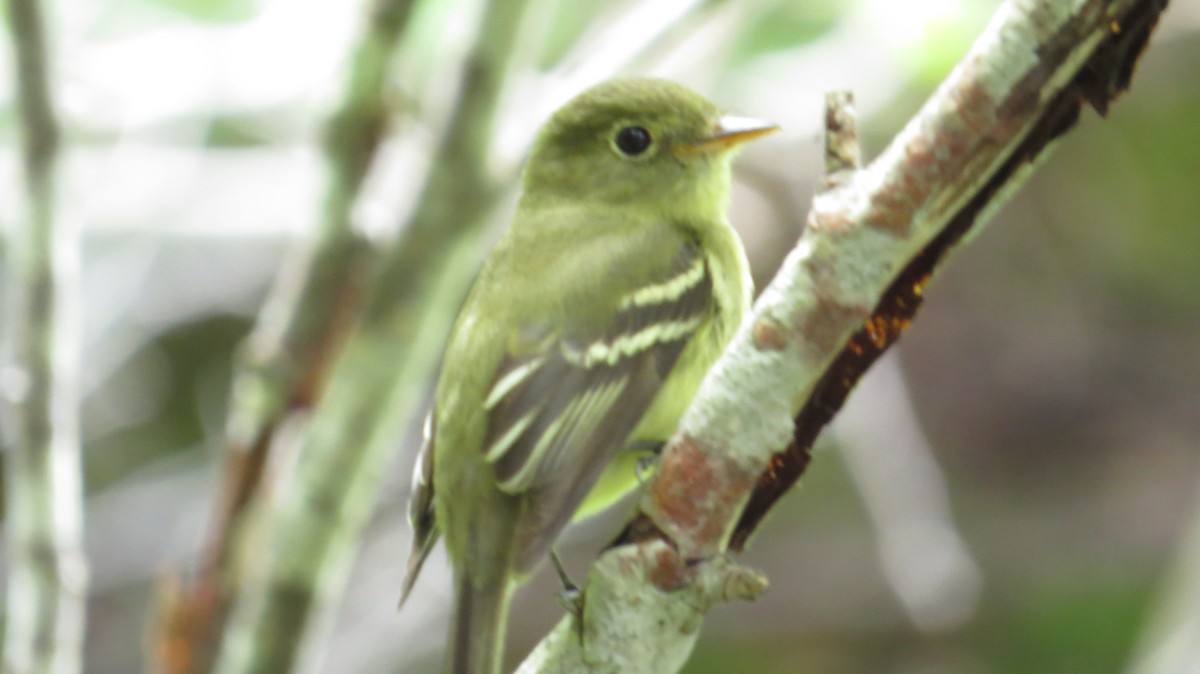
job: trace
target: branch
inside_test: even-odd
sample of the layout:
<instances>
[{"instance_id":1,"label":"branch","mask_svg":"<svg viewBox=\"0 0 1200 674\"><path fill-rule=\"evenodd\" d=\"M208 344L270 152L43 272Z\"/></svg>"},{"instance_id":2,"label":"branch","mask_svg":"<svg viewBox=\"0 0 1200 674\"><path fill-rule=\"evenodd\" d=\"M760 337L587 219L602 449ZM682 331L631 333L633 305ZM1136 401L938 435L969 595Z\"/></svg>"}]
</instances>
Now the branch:
<instances>
[{"instance_id":1,"label":"branch","mask_svg":"<svg viewBox=\"0 0 1200 674\"><path fill-rule=\"evenodd\" d=\"M616 544L597 563L585 589L582 639L572 616L565 618L523 665L520 672L675 672L692 646L707 608L728 597L753 596L753 591L714 592L712 588L743 587L748 573L727 562L724 553L741 549L771 506L799 477L808 462L812 440L840 406L858 378L910 323L929 281L951 247L980 226L1028 174L1049 144L1073 125L1084 101L1104 114L1111 99L1128 84L1133 67L1165 5L1165 0L1012 0L1002 6L968 55L887 149L866 168L831 174L814 200L806 232L702 386L641 497L640 510ZM635 634L622 627L638 620L656 629ZM831 151L828 165L845 164L846 152ZM622 601L603 601L619 591ZM835 109L826 119L845 116Z\"/></svg>"},{"instance_id":2,"label":"branch","mask_svg":"<svg viewBox=\"0 0 1200 674\"><path fill-rule=\"evenodd\" d=\"M248 510L260 488L268 455L282 423L313 406L320 398L331 364L363 302L371 249L354 231L351 212L387 125L390 110L386 98L391 55L412 11L414 0L377 0L352 58L350 73L340 108L331 118L324 138L329 175L324 211L316 239L295 254L278 276L257 324L240 351L225 431L225 461L222 485L197 577L185 590L177 579L162 585L154 645L157 671L180 674L210 670L214 640L240 590L230 556Z\"/></svg>"},{"instance_id":3,"label":"branch","mask_svg":"<svg viewBox=\"0 0 1200 674\"><path fill-rule=\"evenodd\" d=\"M245 563L239 585L244 589L224 633L216 671L277 673L291 670L318 618L341 593L361 532L376 501L381 476L400 429L417 409L453 316L448 307L456 306L472 276L479 232L503 192L498 181L489 174L486 163L490 135L511 52L516 45L527 0L497 0L488 4L475 45L468 57L456 107L431 167L421 198L400 239L374 279L360 319L334 363L321 402L295 448L294 474L281 476L260 525L270 541L266 551Z\"/></svg>"},{"instance_id":4,"label":"branch","mask_svg":"<svg viewBox=\"0 0 1200 674\"><path fill-rule=\"evenodd\" d=\"M17 90L27 193L26 220L9 230L6 255L8 304L5 319L5 348L2 386L5 448L8 570L4 671L15 673L64 673L81 671L87 576L81 541L82 498L78 387L78 238L74 229L56 221L55 204L59 127L51 102L44 18L36 0L8 0L8 11L17 65Z\"/></svg>"}]
</instances>

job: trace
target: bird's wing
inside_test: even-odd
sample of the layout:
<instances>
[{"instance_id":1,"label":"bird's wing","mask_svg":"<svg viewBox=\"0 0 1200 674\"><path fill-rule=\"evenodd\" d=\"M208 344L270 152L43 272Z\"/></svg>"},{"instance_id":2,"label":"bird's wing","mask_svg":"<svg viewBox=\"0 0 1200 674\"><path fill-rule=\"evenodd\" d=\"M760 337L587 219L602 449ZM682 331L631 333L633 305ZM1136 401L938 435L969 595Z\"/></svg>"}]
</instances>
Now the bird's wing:
<instances>
[{"instance_id":1,"label":"bird's wing","mask_svg":"<svg viewBox=\"0 0 1200 674\"><path fill-rule=\"evenodd\" d=\"M424 441L417 458L412 481L408 517L413 533L413 539L402 588L400 607L404 604L410 594L424 562L439 536L434 506L433 469L434 454L433 449L434 425L434 417L431 412L426 418L424 430Z\"/></svg>"},{"instance_id":2,"label":"bird's wing","mask_svg":"<svg viewBox=\"0 0 1200 674\"><path fill-rule=\"evenodd\" d=\"M519 557L532 565L566 523L614 454L623 448L692 336L714 313L712 281L706 260L693 243L683 243L669 266L626 285L602 320L545 331L537 325L521 326L518 344L501 362L483 404L489 416L483 452L502 491L530 494Z\"/></svg>"}]
</instances>

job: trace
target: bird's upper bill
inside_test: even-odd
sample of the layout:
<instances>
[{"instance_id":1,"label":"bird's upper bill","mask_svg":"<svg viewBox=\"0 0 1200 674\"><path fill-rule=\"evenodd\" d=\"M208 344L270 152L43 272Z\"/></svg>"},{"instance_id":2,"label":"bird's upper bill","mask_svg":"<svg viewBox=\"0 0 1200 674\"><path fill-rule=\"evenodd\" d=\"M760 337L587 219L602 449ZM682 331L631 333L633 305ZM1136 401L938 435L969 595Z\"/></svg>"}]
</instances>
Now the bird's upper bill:
<instances>
[{"instance_id":1,"label":"bird's upper bill","mask_svg":"<svg viewBox=\"0 0 1200 674\"><path fill-rule=\"evenodd\" d=\"M694 142L675 147L675 155L686 155L721 152L780 130L779 125L752 118L726 115L719 118L710 135Z\"/></svg>"}]
</instances>

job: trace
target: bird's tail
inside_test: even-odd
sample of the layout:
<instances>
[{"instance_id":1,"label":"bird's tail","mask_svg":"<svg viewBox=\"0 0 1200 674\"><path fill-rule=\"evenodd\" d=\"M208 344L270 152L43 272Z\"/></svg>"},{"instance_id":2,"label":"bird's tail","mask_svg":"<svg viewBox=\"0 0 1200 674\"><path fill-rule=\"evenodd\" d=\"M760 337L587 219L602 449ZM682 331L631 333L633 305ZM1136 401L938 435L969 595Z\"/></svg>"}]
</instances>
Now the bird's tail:
<instances>
[{"instance_id":1,"label":"bird's tail","mask_svg":"<svg viewBox=\"0 0 1200 674\"><path fill-rule=\"evenodd\" d=\"M446 674L498 674L502 665L508 607L514 585L506 579L491 580L476 584L464 573L458 573L456 579L455 611L451 628L450 641L445 670Z\"/></svg>"}]
</instances>

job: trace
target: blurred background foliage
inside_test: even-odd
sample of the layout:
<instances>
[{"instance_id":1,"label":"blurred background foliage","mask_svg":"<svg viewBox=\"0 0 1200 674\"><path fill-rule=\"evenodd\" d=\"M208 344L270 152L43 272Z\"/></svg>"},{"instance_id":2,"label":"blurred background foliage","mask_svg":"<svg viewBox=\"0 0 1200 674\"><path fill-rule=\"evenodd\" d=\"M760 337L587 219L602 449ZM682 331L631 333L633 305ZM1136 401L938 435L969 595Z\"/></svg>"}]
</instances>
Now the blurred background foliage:
<instances>
[{"instance_id":1,"label":"blurred background foliage","mask_svg":"<svg viewBox=\"0 0 1200 674\"><path fill-rule=\"evenodd\" d=\"M983 233L959 252L932 286L916 323L819 444L811 471L762 530L743 561L767 571L773 587L760 602L715 610L687 672L959 672L969 674L1159 671L1137 667L1161 642L1163 613L1200 573L1200 561L1184 557L1200 494L1200 0L1174 0L1128 94L1103 121L1090 113ZM366 5L312 0L64 0L54 4L55 86L69 141L62 174L62 210L84 230L86 544L92 567L87 672L120 673L140 670L148 609L162 573L194 564L214 495L232 357L287 251L314 231L325 175L317 139L333 105ZM495 153L498 166L515 166L544 115L582 87L616 73L665 75L690 84L731 110L778 121L786 134L747 150L740 166L732 213L763 285L798 234L820 166L819 125L824 90L850 87L857 95L868 157L882 148L966 50L999 3L994 0L638 1L539 0L534 7L527 66L512 74ZM397 457L325 651L309 655L310 672L435 671L450 593L440 551L404 613L394 611L408 534L402 515L415 440L397 438ZM453 59L470 37L478 1L421 2L396 62L393 126L357 210L360 227L383 243L391 238L420 181L419 168L454 85ZM0 52L0 224L13 223L18 181L11 52ZM558 616L553 579L545 572L518 598L510 634L513 655L525 652ZM566 562L578 575L621 520L619 511L569 533ZM645 35L658 36L632 55L622 50ZM1182 613L1200 621L1200 595Z\"/></svg>"}]
</instances>

